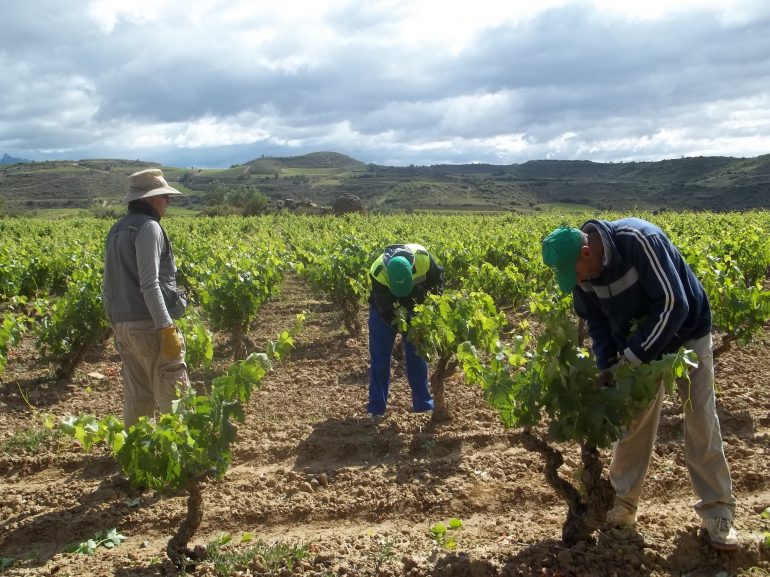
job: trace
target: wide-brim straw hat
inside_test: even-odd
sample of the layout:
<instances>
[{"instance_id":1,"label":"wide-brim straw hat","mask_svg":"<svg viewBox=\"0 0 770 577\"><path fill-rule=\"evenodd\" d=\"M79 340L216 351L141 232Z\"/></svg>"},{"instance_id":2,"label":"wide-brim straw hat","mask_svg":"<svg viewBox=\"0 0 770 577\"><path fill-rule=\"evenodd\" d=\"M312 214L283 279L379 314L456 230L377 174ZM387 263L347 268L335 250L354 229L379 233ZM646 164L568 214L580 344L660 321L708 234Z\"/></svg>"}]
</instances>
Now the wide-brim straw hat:
<instances>
[{"instance_id":1,"label":"wide-brim straw hat","mask_svg":"<svg viewBox=\"0 0 770 577\"><path fill-rule=\"evenodd\" d=\"M133 173L129 177L129 191L122 201L128 203L139 199L162 195L181 195L181 192L169 186L163 175L162 170L155 168L152 168Z\"/></svg>"}]
</instances>

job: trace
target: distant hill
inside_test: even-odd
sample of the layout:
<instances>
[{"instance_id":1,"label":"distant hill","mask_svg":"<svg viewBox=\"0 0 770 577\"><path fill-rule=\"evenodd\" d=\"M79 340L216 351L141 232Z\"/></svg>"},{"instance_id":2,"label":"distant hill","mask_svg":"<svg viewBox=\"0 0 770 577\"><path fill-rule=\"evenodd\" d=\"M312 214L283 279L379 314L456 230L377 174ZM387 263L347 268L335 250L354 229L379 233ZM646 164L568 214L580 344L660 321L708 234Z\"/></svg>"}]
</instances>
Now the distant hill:
<instances>
[{"instance_id":1,"label":"distant hill","mask_svg":"<svg viewBox=\"0 0 770 577\"><path fill-rule=\"evenodd\" d=\"M0 164L8 164L27 163L32 161L24 159L13 157L4 152L2 159L0 157Z\"/></svg>"},{"instance_id":2,"label":"distant hill","mask_svg":"<svg viewBox=\"0 0 770 577\"><path fill-rule=\"evenodd\" d=\"M340 153L330 152L317 152L301 156L291 157L276 157L262 158L248 162L245 164L254 167L274 167L318 169L359 170L364 168L365 164Z\"/></svg>"},{"instance_id":3,"label":"distant hill","mask_svg":"<svg viewBox=\"0 0 770 577\"><path fill-rule=\"evenodd\" d=\"M107 201L119 201L127 190L127 175L147 167L158 166L157 163L134 162L122 160L85 160L81 161L52 161L7 165L0 166L0 199L4 199L7 207L19 210L46 208L84 208L96 202Z\"/></svg>"},{"instance_id":4,"label":"distant hill","mask_svg":"<svg viewBox=\"0 0 770 577\"><path fill-rule=\"evenodd\" d=\"M678 209L723 211L770 207L770 154L753 158L699 157L649 162L601 163L586 161L537 160L511 165L472 164L397 167L367 164L336 152L318 152L295 157L263 157L225 169L189 169L165 166L150 162L108 159L10 164L0 165L0 197L7 206L23 210L53 207L85 207L96 202L118 202L125 193L128 173L152 166L160 166L169 181L186 194L174 204L202 207L207 192L213 188L255 187L275 200L291 198L329 205L342 193L356 194L371 211L425 210L448 211L532 211L560 205L591 209L641 210Z\"/></svg>"}]
</instances>

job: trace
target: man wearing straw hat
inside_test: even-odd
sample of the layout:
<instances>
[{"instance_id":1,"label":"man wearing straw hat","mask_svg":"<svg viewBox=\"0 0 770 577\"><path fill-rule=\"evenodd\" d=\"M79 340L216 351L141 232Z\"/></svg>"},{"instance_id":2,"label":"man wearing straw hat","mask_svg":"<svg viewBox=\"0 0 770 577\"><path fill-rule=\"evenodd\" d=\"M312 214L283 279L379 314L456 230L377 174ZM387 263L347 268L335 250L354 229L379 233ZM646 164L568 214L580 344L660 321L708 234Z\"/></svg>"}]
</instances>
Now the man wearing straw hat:
<instances>
[{"instance_id":1,"label":"man wearing straw hat","mask_svg":"<svg viewBox=\"0 0 770 577\"><path fill-rule=\"evenodd\" d=\"M167 184L160 169L152 168L129 175L129 192L123 200L128 204L128 213L113 225L106 239L103 290L103 299L107 317L114 331L116 347L121 358L124 389L123 417L126 430L142 417L153 417L156 406L163 413L169 413L178 386L189 386L184 357L184 341L173 321L183 315L187 303L183 294L178 290L175 277L177 271L171 243L160 224L172 197L181 193Z\"/></svg>"}]
</instances>

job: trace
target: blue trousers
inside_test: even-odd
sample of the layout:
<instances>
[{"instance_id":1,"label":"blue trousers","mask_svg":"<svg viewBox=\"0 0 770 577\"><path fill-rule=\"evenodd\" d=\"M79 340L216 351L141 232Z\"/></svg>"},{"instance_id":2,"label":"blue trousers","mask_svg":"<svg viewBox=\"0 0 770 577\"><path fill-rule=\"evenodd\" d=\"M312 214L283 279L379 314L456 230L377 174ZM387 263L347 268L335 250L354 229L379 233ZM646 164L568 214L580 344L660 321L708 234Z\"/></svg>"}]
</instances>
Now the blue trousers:
<instances>
[{"instance_id":1,"label":"blue trousers","mask_svg":"<svg viewBox=\"0 0 770 577\"><path fill-rule=\"evenodd\" d=\"M368 412L374 414L380 415L384 413L386 408L390 381L390 369L393 347L397 333L396 328L386 323L374 305L370 305L369 320L368 319L370 357L371 361L370 374ZM415 348L407 339L402 338L408 379L412 393L412 405L414 412L423 412L433 409L433 403L428 386L428 363L418 355Z\"/></svg>"}]
</instances>

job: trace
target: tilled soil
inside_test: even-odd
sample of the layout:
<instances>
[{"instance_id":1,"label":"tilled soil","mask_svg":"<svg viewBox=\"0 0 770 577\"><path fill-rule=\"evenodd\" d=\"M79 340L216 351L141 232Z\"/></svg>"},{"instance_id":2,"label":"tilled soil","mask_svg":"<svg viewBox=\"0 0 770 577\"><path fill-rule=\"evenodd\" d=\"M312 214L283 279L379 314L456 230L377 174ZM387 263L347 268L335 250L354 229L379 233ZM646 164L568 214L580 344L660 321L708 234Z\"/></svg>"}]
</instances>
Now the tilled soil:
<instances>
[{"instance_id":1,"label":"tilled soil","mask_svg":"<svg viewBox=\"0 0 770 577\"><path fill-rule=\"evenodd\" d=\"M635 530L597 532L597 543L565 547L559 541L567 507L545 483L541 458L517 445L515 431L506 431L478 391L456 374L446 388L453 421L434 427L427 415L412 414L409 390L401 363L395 360L387 418L374 425L366 416L368 360L365 313L360 313L365 333L355 339L346 334L337 308L313 297L304 285L289 277L281 295L263 309L250 334L257 349L292 325L296 313L307 310L308 316L290 360L277 366L253 397L233 452L233 464L224 479L204 486L204 520L193 541L203 545L229 533L236 544L246 532L263 542L305 546L306 558L276 574L451 576L697 576L770 575L770 549L759 543L770 523L759 516L770 504L770 346L761 343L727 353L717 362L718 408L738 506L736 525L742 540L738 552L718 552L708 547L691 506L694 501L685 466L681 409L675 394L667 399ZM121 415L122 397L119 359L111 343L89 356L70 382L52 381L53 367L41 361L30 339L13 352L0 391L0 547L6 575L107 576L145 576L177 573L165 558L165 547L186 511L185 495L163 496L126 487L112 458L100 447L87 454L69 442L46 440L37 452L8 445L22 430L38 430L40 413ZM99 548L92 556L64 553L64 548L115 527L127 540L113 549ZM430 526L454 517L462 519L462 527L452 532L457 549L440 548L429 536ZM224 335L217 335L216 369L191 373L192 380L205 381L228 364L229 346ZM564 445L566 477L578 467L579 452L576 446ZM256 575L268 571L258 561L234 568L233 575ZM186 571L198 575L218 575L210 560ZM251 543L228 545L235 552Z\"/></svg>"}]
</instances>

